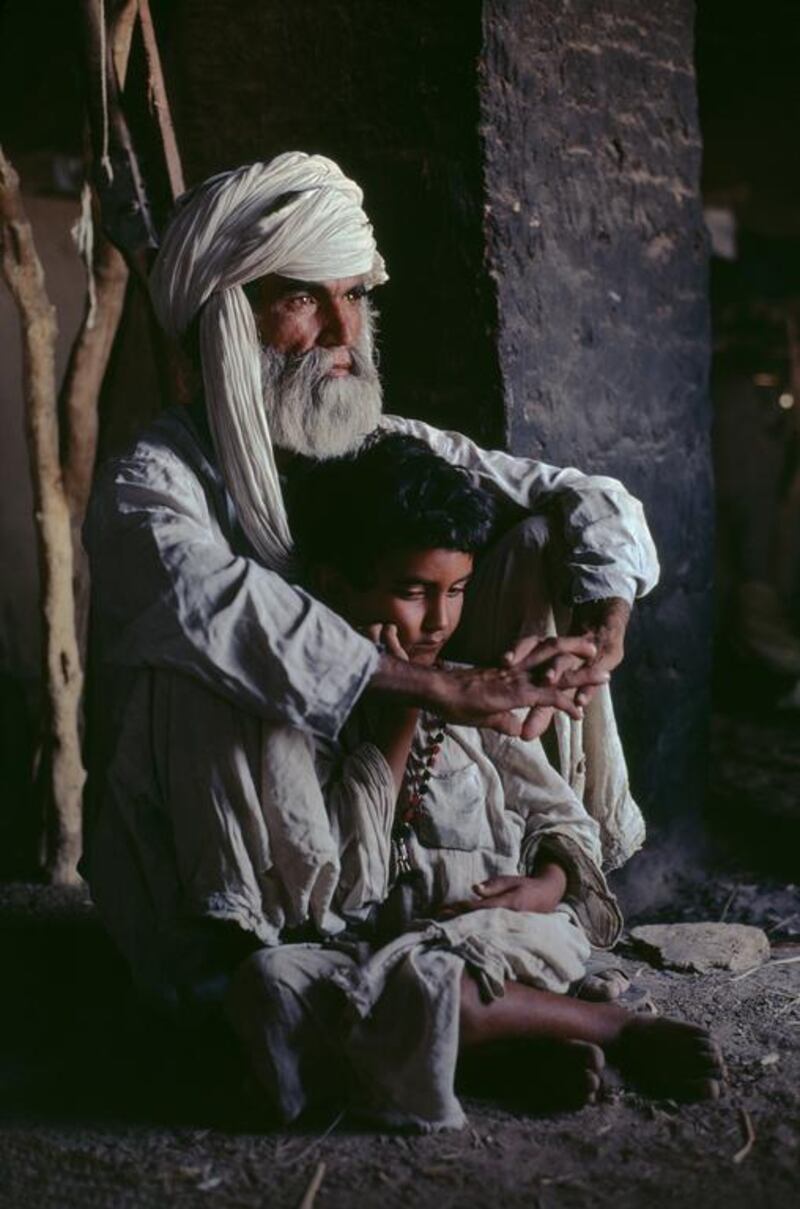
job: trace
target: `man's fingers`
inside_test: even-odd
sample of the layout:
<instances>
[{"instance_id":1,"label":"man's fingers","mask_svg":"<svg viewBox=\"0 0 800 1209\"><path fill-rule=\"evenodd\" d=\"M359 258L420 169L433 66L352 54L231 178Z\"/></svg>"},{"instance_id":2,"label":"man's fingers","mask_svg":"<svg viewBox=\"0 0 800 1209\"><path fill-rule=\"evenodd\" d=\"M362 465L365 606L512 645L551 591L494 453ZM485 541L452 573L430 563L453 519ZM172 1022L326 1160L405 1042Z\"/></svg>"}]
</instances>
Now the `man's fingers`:
<instances>
[{"instance_id":1,"label":"man's fingers","mask_svg":"<svg viewBox=\"0 0 800 1209\"><path fill-rule=\"evenodd\" d=\"M555 694L553 705L560 710L576 720L581 720L583 716L582 709L576 705L573 694L558 690Z\"/></svg>"},{"instance_id":2,"label":"man's fingers","mask_svg":"<svg viewBox=\"0 0 800 1209\"><path fill-rule=\"evenodd\" d=\"M597 686L608 682L610 678L609 672L592 665L587 665L564 673L558 683L558 688L562 690L580 688L584 686Z\"/></svg>"},{"instance_id":3,"label":"man's fingers","mask_svg":"<svg viewBox=\"0 0 800 1209\"><path fill-rule=\"evenodd\" d=\"M579 712L574 700L574 691L571 686L565 687L531 686L529 700L533 699L534 707L556 708L567 712L572 716L580 716Z\"/></svg>"},{"instance_id":4,"label":"man's fingers","mask_svg":"<svg viewBox=\"0 0 800 1209\"><path fill-rule=\"evenodd\" d=\"M552 709L559 709L577 719L582 716L580 707L574 702L575 688L606 682L609 673L590 667L581 667L565 674L558 685L544 685L536 683L532 670L521 666L507 669L474 669L441 673L441 682L448 691L452 684L459 689L449 700L447 694L440 695L436 708L440 716L449 721L486 727L511 737L535 738L545 730L550 722Z\"/></svg>"},{"instance_id":5,"label":"man's fingers","mask_svg":"<svg viewBox=\"0 0 800 1209\"><path fill-rule=\"evenodd\" d=\"M576 669L582 666L582 660L573 654L562 654L553 659L552 663L548 666L544 672L544 679L546 683L555 684L559 683L563 675Z\"/></svg>"},{"instance_id":6,"label":"man's fingers","mask_svg":"<svg viewBox=\"0 0 800 1209\"><path fill-rule=\"evenodd\" d=\"M575 693L575 701L578 706L583 707L589 703L595 694L599 686L595 685L584 685Z\"/></svg>"},{"instance_id":7,"label":"man's fingers","mask_svg":"<svg viewBox=\"0 0 800 1209\"><path fill-rule=\"evenodd\" d=\"M564 655L577 656L580 660L591 661L597 657L597 647L592 641L581 637L552 637L541 640L531 652L523 659L519 661L519 665L528 669L532 669L554 660L558 657Z\"/></svg>"},{"instance_id":8,"label":"man's fingers","mask_svg":"<svg viewBox=\"0 0 800 1209\"><path fill-rule=\"evenodd\" d=\"M506 651L503 655L501 661L502 665L506 667L511 667L527 658L540 643L543 639L539 636L527 636L518 640L513 647Z\"/></svg>"},{"instance_id":9,"label":"man's fingers","mask_svg":"<svg viewBox=\"0 0 800 1209\"><path fill-rule=\"evenodd\" d=\"M538 738L545 732L551 723L554 711L552 707L533 707L528 713L522 724L520 735L523 739L530 740Z\"/></svg>"},{"instance_id":10,"label":"man's fingers","mask_svg":"<svg viewBox=\"0 0 800 1209\"><path fill-rule=\"evenodd\" d=\"M579 721L583 716L582 710L574 701L572 693L557 688L538 688L536 692L542 704L531 707L523 720L516 713L497 713L480 719L477 724L512 737L520 737L527 740L538 738L548 727L552 719L553 710L558 709Z\"/></svg>"}]
</instances>

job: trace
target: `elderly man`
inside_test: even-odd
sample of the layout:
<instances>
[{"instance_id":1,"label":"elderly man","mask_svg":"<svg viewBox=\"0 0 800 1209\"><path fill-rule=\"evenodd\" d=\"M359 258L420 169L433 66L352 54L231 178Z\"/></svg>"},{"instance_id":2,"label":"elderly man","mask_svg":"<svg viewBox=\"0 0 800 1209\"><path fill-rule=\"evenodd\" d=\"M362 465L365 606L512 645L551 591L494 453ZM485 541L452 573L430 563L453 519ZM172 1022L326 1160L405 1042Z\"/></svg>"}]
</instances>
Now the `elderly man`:
<instances>
[{"instance_id":1,"label":"elderly man","mask_svg":"<svg viewBox=\"0 0 800 1209\"><path fill-rule=\"evenodd\" d=\"M658 565L639 505L615 482L479 449L464 437L381 414L380 386L372 355L369 291L387 279L357 187L327 158L293 153L214 177L184 196L164 236L150 286L157 315L168 336L181 339L200 380L193 406L171 410L98 478L85 534L92 567L96 729L87 874L102 914L144 991L170 1004L217 993L219 978L253 945L273 943L290 928L333 929L330 906L338 865L314 787L310 739L335 736L365 690L421 704L445 718L532 737L544 729L553 708L575 719L621 657L630 602L654 583ZM559 560L555 578L572 609L572 638L541 640L550 606L541 578L541 520L509 532L471 602L481 620L471 654L503 666L443 670L393 660L299 586L283 492L303 458L331 457L354 447L376 426L414 433L453 463L467 467L507 500L516 516L548 510ZM629 797L607 700L601 695L601 761L615 772L594 774L593 793L603 804L612 858L623 859L640 841L640 819ZM575 787L585 778L583 748L568 726L559 737L562 771ZM300 893L287 900L286 871Z\"/></svg>"}]
</instances>

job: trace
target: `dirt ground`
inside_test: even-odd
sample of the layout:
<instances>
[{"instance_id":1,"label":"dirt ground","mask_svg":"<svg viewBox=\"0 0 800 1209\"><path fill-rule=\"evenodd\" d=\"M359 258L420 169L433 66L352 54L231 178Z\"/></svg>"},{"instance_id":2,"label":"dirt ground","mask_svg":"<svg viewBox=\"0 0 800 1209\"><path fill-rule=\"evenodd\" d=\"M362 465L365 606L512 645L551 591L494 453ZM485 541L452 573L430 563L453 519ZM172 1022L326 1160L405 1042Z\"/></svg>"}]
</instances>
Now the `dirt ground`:
<instances>
[{"instance_id":1,"label":"dirt ground","mask_svg":"<svg viewBox=\"0 0 800 1209\"><path fill-rule=\"evenodd\" d=\"M299 1132L268 1132L242 1088L241 1074L229 1056L202 1039L178 1036L133 1005L123 971L83 894L19 885L0 886L0 1206L30 1209L157 1209L196 1206L224 1209L298 1206L321 1161L326 1165L315 1203L321 1209L381 1206L481 1207L660 1209L684 1205L688 1196L707 1209L781 1209L796 1204L800 1150L800 959L800 936L800 891L786 872L797 857L800 732L796 717L758 722L719 720L715 732L714 808L725 816L726 847L708 859L704 873L675 879L669 903L637 919L721 919L759 924L773 944L772 963L744 977L723 973L687 975L653 969L624 949L618 963L632 976L637 996L648 995L658 1010L711 1026L724 1048L731 1082L718 1103L688 1106L650 1101L609 1081L601 1103L572 1114L527 1116L466 1100L470 1126L462 1132L420 1137L359 1133L344 1120ZM754 811L780 843L752 844Z\"/></svg>"}]
</instances>

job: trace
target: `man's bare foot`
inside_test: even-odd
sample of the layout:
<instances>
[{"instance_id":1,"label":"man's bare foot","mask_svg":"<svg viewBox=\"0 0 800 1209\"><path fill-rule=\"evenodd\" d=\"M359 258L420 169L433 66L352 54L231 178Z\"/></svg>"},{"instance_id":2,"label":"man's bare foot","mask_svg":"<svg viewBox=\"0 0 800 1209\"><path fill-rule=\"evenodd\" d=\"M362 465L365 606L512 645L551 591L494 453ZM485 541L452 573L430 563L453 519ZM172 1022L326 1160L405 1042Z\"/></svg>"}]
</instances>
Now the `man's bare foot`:
<instances>
[{"instance_id":1,"label":"man's bare foot","mask_svg":"<svg viewBox=\"0 0 800 1209\"><path fill-rule=\"evenodd\" d=\"M681 1100L717 1099L720 1093L725 1070L720 1049L708 1031L700 1026L665 1018L632 1014L615 1040L604 1046L609 1061L619 1068L625 1078L649 1094Z\"/></svg>"},{"instance_id":2,"label":"man's bare foot","mask_svg":"<svg viewBox=\"0 0 800 1209\"><path fill-rule=\"evenodd\" d=\"M459 1063L459 1089L467 1094L490 1098L509 1107L530 1111L574 1110L596 1101L600 1091L605 1057L601 1048L593 1043L576 1040L526 1039L478 1046L462 1054Z\"/></svg>"}]
</instances>

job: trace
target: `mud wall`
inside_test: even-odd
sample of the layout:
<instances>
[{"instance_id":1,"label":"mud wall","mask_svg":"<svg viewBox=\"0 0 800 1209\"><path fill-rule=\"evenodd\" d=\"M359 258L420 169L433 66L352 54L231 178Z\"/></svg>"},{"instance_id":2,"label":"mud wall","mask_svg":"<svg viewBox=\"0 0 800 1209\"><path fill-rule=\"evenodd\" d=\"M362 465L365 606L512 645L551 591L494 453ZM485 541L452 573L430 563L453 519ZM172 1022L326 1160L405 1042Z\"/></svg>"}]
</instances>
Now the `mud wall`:
<instances>
[{"instance_id":1,"label":"mud wall","mask_svg":"<svg viewBox=\"0 0 800 1209\"><path fill-rule=\"evenodd\" d=\"M699 194L701 148L696 108L692 0L486 0L481 93L485 159L488 266L497 291L497 346L502 375L509 448L535 452L545 460L617 476L644 501L663 566L661 586L637 608L625 666L616 683L616 700L631 755L636 789L662 819L694 808L701 793L709 667L712 522L707 365L706 245Z\"/></svg>"}]
</instances>

